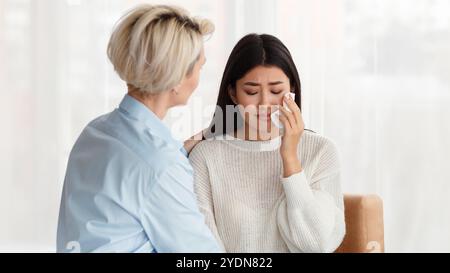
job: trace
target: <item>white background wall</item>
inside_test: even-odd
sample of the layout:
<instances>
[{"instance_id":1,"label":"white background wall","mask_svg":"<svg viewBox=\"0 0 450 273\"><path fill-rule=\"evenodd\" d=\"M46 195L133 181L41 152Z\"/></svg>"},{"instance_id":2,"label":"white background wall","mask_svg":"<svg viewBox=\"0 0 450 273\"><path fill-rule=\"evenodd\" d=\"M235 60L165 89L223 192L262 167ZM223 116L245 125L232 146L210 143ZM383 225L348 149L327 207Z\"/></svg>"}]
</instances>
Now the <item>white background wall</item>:
<instances>
[{"instance_id":1,"label":"white background wall","mask_svg":"<svg viewBox=\"0 0 450 273\"><path fill-rule=\"evenodd\" d=\"M115 22L124 11L141 2L179 4L195 14L212 19L216 24L216 32L206 44L207 63L203 70L201 83L188 106L171 111L166 120L178 137L186 137L206 126L210 120L224 66L234 44L248 32L269 33L277 36L289 47L299 69L303 90L303 113L306 126L335 140L340 150L344 174L343 187L347 193L377 193L383 198L385 207L386 250L397 252L421 251L450 251L450 172L450 0L314 0L220 0L162 1L86 0L0 0L0 251L54 251L59 203L68 155L74 142L85 125L94 118L115 108L126 91L125 86L114 73L105 53L108 38Z\"/></svg>"}]
</instances>

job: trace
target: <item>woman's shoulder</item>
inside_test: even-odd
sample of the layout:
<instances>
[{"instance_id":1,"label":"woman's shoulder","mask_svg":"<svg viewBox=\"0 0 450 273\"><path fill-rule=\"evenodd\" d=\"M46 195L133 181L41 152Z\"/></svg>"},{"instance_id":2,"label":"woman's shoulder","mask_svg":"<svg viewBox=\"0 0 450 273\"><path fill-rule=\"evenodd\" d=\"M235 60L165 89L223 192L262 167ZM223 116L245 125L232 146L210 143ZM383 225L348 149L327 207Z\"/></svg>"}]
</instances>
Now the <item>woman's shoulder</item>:
<instances>
[{"instance_id":1,"label":"woman's shoulder","mask_svg":"<svg viewBox=\"0 0 450 273\"><path fill-rule=\"evenodd\" d=\"M324 154L337 154L337 147L334 141L330 138L308 129L305 129L302 136L300 148L301 152L305 153L310 153L311 156L314 157L320 156Z\"/></svg>"},{"instance_id":2,"label":"woman's shoulder","mask_svg":"<svg viewBox=\"0 0 450 273\"><path fill-rule=\"evenodd\" d=\"M203 159L207 157L212 155L217 154L218 149L220 149L223 143L222 144L223 141L215 139L206 139L208 140L203 140L198 143L192 150L189 155L190 160L192 158L196 159L197 158L201 158Z\"/></svg>"},{"instance_id":3,"label":"woman's shoulder","mask_svg":"<svg viewBox=\"0 0 450 273\"><path fill-rule=\"evenodd\" d=\"M310 130L305 130L299 148L299 155L305 166L306 173L314 182L317 177L322 177L339 172L341 167L340 158L337 146L334 141L330 138Z\"/></svg>"}]
</instances>

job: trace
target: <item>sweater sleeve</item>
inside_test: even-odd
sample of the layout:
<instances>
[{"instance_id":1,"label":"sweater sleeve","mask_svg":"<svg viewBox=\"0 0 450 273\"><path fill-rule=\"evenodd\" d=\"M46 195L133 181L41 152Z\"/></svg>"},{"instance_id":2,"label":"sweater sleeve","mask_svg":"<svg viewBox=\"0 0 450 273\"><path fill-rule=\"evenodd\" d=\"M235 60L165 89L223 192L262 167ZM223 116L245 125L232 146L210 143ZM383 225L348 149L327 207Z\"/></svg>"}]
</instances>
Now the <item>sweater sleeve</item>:
<instances>
[{"instance_id":1,"label":"sweater sleeve","mask_svg":"<svg viewBox=\"0 0 450 273\"><path fill-rule=\"evenodd\" d=\"M326 143L322 149L316 166L311 177L311 184L307 179L303 171L286 178L281 178L281 182L283 186L285 195L281 200L277 212L277 224L282 237L291 252L333 252L341 243L345 234L345 223L343 201L343 197L340 184L340 170L337 149L332 141Z\"/></svg>"},{"instance_id":2,"label":"sweater sleeve","mask_svg":"<svg viewBox=\"0 0 450 273\"><path fill-rule=\"evenodd\" d=\"M194 148L190 154L189 159L194 170L194 191L197 197L197 201L201 212L205 217L205 222L212 232L222 250L225 251L224 245L221 239L217 228L216 223L214 212L214 206L211 187L209 176L208 167L204 156L199 148Z\"/></svg>"}]
</instances>

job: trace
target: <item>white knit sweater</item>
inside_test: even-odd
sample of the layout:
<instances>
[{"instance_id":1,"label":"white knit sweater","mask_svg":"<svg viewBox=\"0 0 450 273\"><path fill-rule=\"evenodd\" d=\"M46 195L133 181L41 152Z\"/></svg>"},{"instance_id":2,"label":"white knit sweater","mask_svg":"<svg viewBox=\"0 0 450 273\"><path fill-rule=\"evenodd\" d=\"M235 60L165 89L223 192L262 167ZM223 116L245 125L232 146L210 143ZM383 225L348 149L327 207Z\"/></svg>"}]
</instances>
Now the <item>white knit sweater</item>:
<instances>
[{"instance_id":1,"label":"white knit sweater","mask_svg":"<svg viewBox=\"0 0 450 273\"><path fill-rule=\"evenodd\" d=\"M343 209L343 199L340 182L340 170L337 150L333 142L318 134L304 130L298 149L303 171L286 178L282 178L283 169L279 148L281 138L268 141L245 141L236 139L206 140L198 144L190 154L190 160L194 170L195 190L201 212L205 215L206 222L226 252L332 252L339 246L345 233L345 225Z\"/></svg>"}]
</instances>

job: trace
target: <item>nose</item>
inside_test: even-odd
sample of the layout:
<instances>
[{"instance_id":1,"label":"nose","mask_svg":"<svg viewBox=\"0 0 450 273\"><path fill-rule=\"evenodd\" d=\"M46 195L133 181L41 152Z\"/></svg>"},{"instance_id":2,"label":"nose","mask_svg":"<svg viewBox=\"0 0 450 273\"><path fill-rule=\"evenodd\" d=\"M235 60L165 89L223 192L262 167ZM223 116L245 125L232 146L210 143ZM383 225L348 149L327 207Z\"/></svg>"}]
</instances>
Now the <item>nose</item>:
<instances>
[{"instance_id":1,"label":"nose","mask_svg":"<svg viewBox=\"0 0 450 273\"><path fill-rule=\"evenodd\" d=\"M270 91L268 92L262 92L259 102L259 108L266 111L269 111L269 108L273 107L274 105L278 105L279 103L279 101L274 97L276 96L271 96Z\"/></svg>"},{"instance_id":2,"label":"nose","mask_svg":"<svg viewBox=\"0 0 450 273\"><path fill-rule=\"evenodd\" d=\"M260 106L264 106L266 107L270 106L274 103L272 97L270 95L270 91L268 92L265 90L261 95L259 104Z\"/></svg>"}]
</instances>

